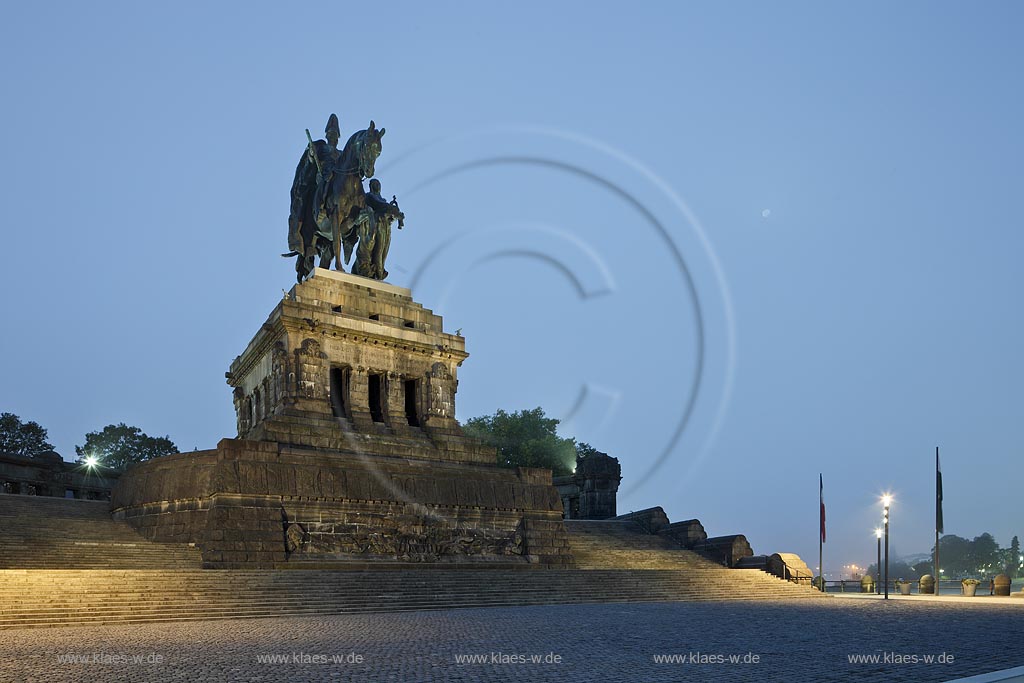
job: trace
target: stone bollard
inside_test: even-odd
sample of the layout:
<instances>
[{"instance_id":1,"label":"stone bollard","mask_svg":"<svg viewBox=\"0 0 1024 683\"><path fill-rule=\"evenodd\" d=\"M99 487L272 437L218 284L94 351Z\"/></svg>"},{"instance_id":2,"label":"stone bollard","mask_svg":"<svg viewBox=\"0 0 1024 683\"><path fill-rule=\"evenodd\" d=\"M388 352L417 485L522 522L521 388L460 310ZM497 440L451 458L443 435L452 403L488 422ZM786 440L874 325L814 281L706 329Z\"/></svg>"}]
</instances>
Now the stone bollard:
<instances>
[{"instance_id":1,"label":"stone bollard","mask_svg":"<svg viewBox=\"0 0 1024 683\"><path fill-rule=\"evenodd\" d=\"M994 595L999 596L1009 596L1010 594L1011 579L1005 574L999 574L994 579Z\"/></svg>"},{"instance_id":2,"label":"stone bollard","mask_svg":"<svg viewBox=\"0 0 1024 683\"><path fill-rule=\"evenodd\" d=\"M928 574L924 574L919 581L919 594L934 594L935 590L935 578Z\"/></svg>"}]
</instances>

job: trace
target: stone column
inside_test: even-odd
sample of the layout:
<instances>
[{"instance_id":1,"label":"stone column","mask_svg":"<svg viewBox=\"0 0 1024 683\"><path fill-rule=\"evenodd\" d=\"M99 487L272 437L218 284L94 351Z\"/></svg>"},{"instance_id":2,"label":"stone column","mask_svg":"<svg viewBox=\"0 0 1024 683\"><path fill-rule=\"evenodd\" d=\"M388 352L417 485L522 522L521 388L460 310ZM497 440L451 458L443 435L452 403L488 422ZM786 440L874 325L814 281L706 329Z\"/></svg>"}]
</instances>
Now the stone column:
<instances>
[{"instance_id":1,"label":"stone column","mask_svg":"<svg viewBox=\"0 0 1024 683\"><path fill-rule=\"evenodd\" d=\"M359 365L351 369L349 384L350 414L353 424L362 429L370 428L373 424L369 406L369 394L368 369Z\"/></svg>"},{"instance_id":2,"label":"stone column","mask_svg":"<svg viewBox=\"0 0 1024 683\"><path fill-rule=\"evenodd\" d=\"M297 394L296 404L301 410L320 414L328 417L332 416L328 399L329 393L329 374L327 356L322 350L319 341L308 338L303 340L300 348L295 351L295 359Z\"/></svg>"},{"instance_id":3,"label":"stone column","mask_svg":"<svg viewBox=\"0 0 1024 683\"><path fill-rule=\"evenodd\" d=\"M406 431L410 429L405 409L405 392L404 383L406 378L397 372L388 372L387 377L387 412L386 419L388 424L398 431Z\"/></svg>"},{"instance_id":4,"label":"stone column","mask_svg":"<svg viewBox=\"0 0 1024 683\"><path fill-rule=\"evenodd\" d=\"M425 396L425 408L423 416L423 426L432 433L461 433L455 420L455 395L457 382L446 364L442 362L434 362L426 379L424 388Z\"/></svg>"},{"instance_id":5,"label":"stone column","mask_svg":"<svg viewBox=\"0 0 1024 683\"><path fill-rule=\"evenodd\" d=\"M249 430L251 425L247 405L247 400L241 387L235 387L233 391L233 400L236 413L236 422L237 434L239 438L243 438Z\"/></svg>"},{"instance_id":6,"label":"stone column","mask_svg":"<svg viewBox=\"0 0 1024 683\"><path fill-rule=\"evenodd\" d=\"M281 414L294 395L294 374L291 375L291 383L289 383L290 371L287 352L283 343L278 340L274 346L271 357L270 394L267 399L271 409L268 414L272 415Z\"/></svg>"}]
</instances>

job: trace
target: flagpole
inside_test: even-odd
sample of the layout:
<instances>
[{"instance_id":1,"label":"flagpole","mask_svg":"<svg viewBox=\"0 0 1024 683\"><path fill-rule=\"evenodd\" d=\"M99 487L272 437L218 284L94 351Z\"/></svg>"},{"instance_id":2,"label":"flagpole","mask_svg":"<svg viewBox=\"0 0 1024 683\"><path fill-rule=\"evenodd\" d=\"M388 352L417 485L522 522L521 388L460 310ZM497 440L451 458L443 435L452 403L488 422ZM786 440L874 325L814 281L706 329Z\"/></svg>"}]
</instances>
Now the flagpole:
<instances>
[{"instance_id":1,"label":"flagpole","mask_svg":"<svg viewBox=\"0 0 1024 683\"><path fill-rule=\"evenodd\" d=\"M821 592L825 592L825 578L823 563L823 545L820 533L819 534L819 571L821 584L820 587Z\"/></svg>"},{"instance_id":2,"label":"flagpole","mask_svg":"<svg viewBox=\"0 0 1024 683\"><path fill-rule=\"evenodd\" d=\"M941 507L942 502L941 497L941 477L939 459L939 447L936 445L936 513L934 557L935 585L935 595L939 595L940 591L940 580L939 543L939 529L942 512Z\"/></svg>"},{"instance_id":3,"label":"flagpole","mask_svg":"<svg viewBox=\"0 0 1024 683\"><path fill-rule=\"evenodd\" d=\"M820 588L821 592L826 593L825 579L825 575L823 563L823 547L824 537L823 533L825 523L823 512L824 508L823 497L823 482L821 472L819 475L819 563Z\"/></svg>"}]
</instances>

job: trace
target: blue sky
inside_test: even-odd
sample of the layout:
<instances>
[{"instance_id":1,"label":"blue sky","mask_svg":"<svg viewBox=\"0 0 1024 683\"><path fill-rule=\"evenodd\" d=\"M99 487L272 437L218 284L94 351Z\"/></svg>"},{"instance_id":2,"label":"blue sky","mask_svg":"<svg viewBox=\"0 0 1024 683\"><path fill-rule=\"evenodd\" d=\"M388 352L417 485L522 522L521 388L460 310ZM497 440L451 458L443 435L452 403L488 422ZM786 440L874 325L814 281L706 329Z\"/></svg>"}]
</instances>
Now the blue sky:
<instances>
[{"instance_id":1,"label":"blue sky","mask_svg":"<svg viewBox=\"0 0 1024 683\"><path fill-rule=\"evenodd\" d=\"M233 409L223 374L293 279L284 258L289 185L308 128L320 134L330 112L339 114L344 136L373 120L388 129L377 171L386 195L397 194L409 220L392 242L390 278L465 333L471 357L461 369L458 417L540 406L565 421L564 432L619 457L623 464L622 511L661 504L673 519L700 518L711 534L746 533L756 552L794 551L816 565L817 474L824 473L830 528L826 566L871 561L880 492L893 491L893 549L908 555L931 547L933 447L943 447L947 532L970 536L990 530L1004 546L1024 529L1019 503L1024 332L1021 311L1022 100L1019 3L636 3L612 8L589 3L413 4L106 3L8 6L0 30L4 105L0 113L4 334L0 336L0 408L43 423L66 458L87 432L120 420L174 440L182 449L209 448L234 431Z\"/></svg>"}]
</instances>

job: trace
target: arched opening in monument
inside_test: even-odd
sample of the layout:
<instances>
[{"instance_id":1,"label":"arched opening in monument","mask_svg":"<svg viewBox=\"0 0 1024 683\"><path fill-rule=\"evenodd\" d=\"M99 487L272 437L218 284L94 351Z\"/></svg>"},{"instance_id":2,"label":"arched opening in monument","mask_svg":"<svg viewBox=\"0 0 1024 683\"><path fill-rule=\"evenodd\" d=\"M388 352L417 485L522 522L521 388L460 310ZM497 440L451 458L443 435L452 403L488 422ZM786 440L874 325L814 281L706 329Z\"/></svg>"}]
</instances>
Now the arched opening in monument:
<instances>
[{"instance_id":1,"label":"arched opening in monument","mask_svg":"<svg viewBox=\"0 0 1024 683\"><path fill-rule=\"evenodd\" d=\"M260 391L261 390L257 389L254 392L253 407L252 424L255 425L260 419L262 415L262 405Z\"/></svg>"},{"instance_id":2,"label":"arched opening in monument","mask_svg":"<svg viewBox=\"0 0 1024 683\"><path fill-rule=\"evenodd\" d=\"M373 422L381 423L385 423L385 407L384 402L386 394L384 387L384 378L383 374L369 374L368 380L369 408Z\"/></svg>"},{"instance_id":3,"label":"arched opening in monument","mask_svg":"<svg viewBox=\"0 0 1024 683\"><path fill-rule=\"evenodd\" d=\"M417 399L419 381L415 379L409 379L404 381L403 385L404 389L404 395L405 413L409 426L420 427L420 422L417 408L418 404Z\"/></svg>"},{"instance_id":4,"label":"arched opening in monument","mask_svg":"<svg viewBox=\"0 0 1024 683\"><path fill-rule=\"evenodd\" d=\"M350 416L349 411L349 387L350 369L346 366L340 366L330 368L330 398L332 413L335 418L347 418Z\"/></svg>"}]
</instances>

